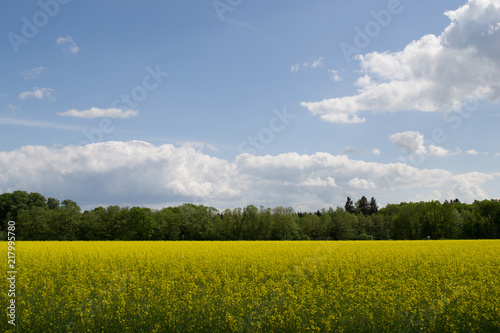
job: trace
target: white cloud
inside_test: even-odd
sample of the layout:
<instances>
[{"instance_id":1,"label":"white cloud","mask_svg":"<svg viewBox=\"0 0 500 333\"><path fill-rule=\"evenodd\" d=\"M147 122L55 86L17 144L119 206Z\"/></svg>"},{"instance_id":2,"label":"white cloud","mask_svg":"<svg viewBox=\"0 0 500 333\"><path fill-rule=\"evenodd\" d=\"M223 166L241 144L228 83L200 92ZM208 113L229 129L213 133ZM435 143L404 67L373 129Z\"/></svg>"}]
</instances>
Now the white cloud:
<instances>
[{"instance_id":1,"label":"white cloud","mask_svg":"<svg viewBox=\"0 0 500 333\"><path fill-rule=\"evenodd\" d=\"M19 94L19 98L23 99L35 98L43 100L55 101L56 99L56 92L54 89L48 88L42 88L34 87L32 91L29 91L23 92Z\"/></svg>"},{"instance_id":2,"label":"white cloud","mask_svg":"<svg viewBox=\"0 0 500 333\"><path fill-rule=\"evenodd\" d=\"M331 79L335 81L336 82L342 81L341 80L341 78L337 71L333 69L329 69L328 71L330 74Z\"/></svg>"},{"instance_id":3,"label":"white cloud","mask_svg":"<svg viewBox=\"0 0 500 333\"><path fill-rule=\"evenodd\" d=\"M45 69L44 67L36 67L31 69L30 69L23 72L21 74L22 77L27 80L31 80L39 77L41 74Z\"/></svg>"},{"instance_id":4,"label":"white cloud","mask_svg":"<svg viewBox=\"0 0 500 333\"><path fill-rule=\"evenodd\" d=\"M180 144L182 148L183 147L188 147L197 149L202 150L206 148L213 151L218 151L218 147L217 149L214 145L198 141L186 141L188 142L183 142Z\"/></svg>"},{"instance_id":5,"label":"white cloud","mask_svg":"<svg viewBox=\"0 0 500 333\"><path fill-rule=\"evenodd\" d=\"M73 40L71 36L67 36L63 37L61 36L57 38L56 42L57 44L62 46L64 50L65 51L70 53L75 54L79 51L79 47L77 45Z\"/></svg>"},{"instance_id":6,"label":"white cloud","mask_svg":"<svg viewBox=\"0 0 500 333\"><path fill-rule=\"evenodd\" d=\"M497 153L493 156L497 157L500 157L500 153Z\"/></svg>"},{"instance_id":7,"label":"white cloud","mask_svg":"<svg viewBox=\"0 0 500 333\"><path fill-rule=\"evenodd\" d=\"M159 206L187 202L200 203L221 209L251 204L269 207L280 205L296 207L302 210L313 210L344 204L346 196L361 197L369 189L377 189L377 201L397 203L419 195L429 196L436 191L450 197L457 197L464 201L488 198L482 184L500 179L497 175L476 172L465 174L457 174L441 169L421 169L401 163L386 164L353 160L344 155L335 156L327 153L317 153L310 155L301 155L294 153L260 156L245 154L238 155L233 162L211 156L194 147L166 145L157 146L141 141L104 142L78 146L26 146L7 152L0 152L0 192L8 192L19 189L39 192L45 195L63 199L68 198L75 200L83 207L111 204Z\"/></svg>"},{"instance_id":8,"label":"white cloud","mask_svg":"<svg viewBox=\"0 0 500 333\"><path fill-rule=\"evenodd\" d=\"M326 179L322 179L319 177L315 177L317 178L310 178L306 180L299 183L299 186L303 186L322 187L338 187L335 182L335 179L331 177L327 177Z\"/></svg>"},{"instance_id":9,"label":"white cloud","mask_svg":"<svg viewBox=\"0 0 500 333\"><path fill-rule=\"evenodd\" d=\"M313 69L318 68L323 66L323 58L322 56L316 60L314 60L311 62L304 62L301 64L299 63L291 66L291 72L297 72L302 69Z\"/></svg>"},{"instance_id":10,"label":"white cloud","mask_svg":"<svg viewBox=\"0 0 500 333\"><path fill-rule=\"evenodd\" d=\"M424 135L418 132L410 131L405 131L407 132L398 133L390 135L389 138L393 144L401 148L409 154L426 154L426 149L424 145Z\"/></svg>"},{"instance_id":11,"label":"white cloud","mask_svg":"<svg viewBox=\"0 0 500 333\"><path fill-rule=\"evenodd\" d=\"M467 153L465 154L472 155L480 155L480 153L474 149L470 149L465 151Z\"/></svg>"},{"instance_id":12,"label":"white cloud","mask_svg":"<svg viewBox=\"0 0 500 333\"><path fill-rule=\"evenodd\" d=\"M356 178L351 179L348 183L348 185L355 188L364 189L375 189L376 187L375 183L372 182L364 179L360 179L356 177Z\"/></svg>"},{"instance_id":13,"label":"white cloud","mask_svg":"<svg viewBox=\"0 0 500 333\"><path fill-rule=\"evenodd\" d=\"M478 152L477 150L473 149L468 149L470 150L466 150L465 153L469 155L475 155L473 156L482 155L487 155L490 153L486 152Z\"/></svg>"},{"instance_id":14,"label":"white cloud","mask_svg":"<svg viewBox=\"0 0 500 333\"><path fill-rule=\"evenodd\" d=\"M379 112L412 110L433 111L458 110L465 100L489 98L492 102L500 100L500 84L491 79L500 77L500 29L497 28L500 21L500 3L496 0L470 0L467 4L454 11L445 12L452 22L439 36L427 35L408 44L401 52L375 52L358 56L363 74L358 82L359 90L357 95L327 99L319 102L301 102L313 115L319 115L322 120L337 123L359 123L365 121L358 113L365 111Z\"/></svg>"},{"instance_id":15,"label":"white cloud","mask_svg":"<svg viewBox=\"0 0 500 333\"><path fill-rule=\"evenodd\" d=\"M106 142L77 146L52 147L36 146L25 146L12 152L0 152L0 190L3 192L15 189L25 189L39 191L47 195L70 196L84 202L142 202L190 201L195 198L216 198L220 195L229 198L239 194L239 188L233 178L236 166L226 161L206 155L192 148L169 145L155 146L146 142L136 141L127 142Z\"/></svg>"},{"instance_id":16,"label":"white cloud","mask_svg":"<svg viewBox=\"0 0 500 333\"><path fill-rule=\"evenodd\" d=\"M494 179L495 176L477 172L472 172L467 174L455 175L454 178L455 184L452 189L450 193L450 197L454 197L483 198L487 198L488 194L478 185Z\"/></svg>"},{"instance_id":17,"label":"white cloud","mask_svg":"<svg viewBox=\"0 0 500 333\"><path fill-rule=\"evenodd\" d=\"M90 119L95 118L120 118L125 119L137 116L139 111L130 109L128 110L124 110L117 108L100 109L100 108L93 107L88 110L80 111L73 109L61 113L57 113L57 115L64 116L68 116L73 117Z\"/></svg>"},{"instance_id":18,"label":"white cloud","mask_svg":"<svg viewBox=\"0 0 500 333\"><path fill-rule=\"evenodd\" d=\"M348 146L342 150L341 153L344 154L362 154L366 153L366 150L360 150L354 147Z\"/></svg>"},{"instance_id":19,"label":"white cloud","mask_svg":"<svg viewBox=\"0 0 500 333\"><path fill-rule=\"evenodd\" d=\"M262 198L267 202L279 199L288 202L300 203L315 196L321 202L344 202L346 193L356 196L366 195L361 191L370 188L376 188L379 196L391 196L390 202L399 202L408 197L410 192L412 197L418 193L428 195L434 191L449 192L454 191L455 195L464 201L487 197L487 193L479 191L484 182L492 176L484 173L479 173L484 177L476 177L461 187L457 187L457 176L447 170L435 169L421 169L401 163L393 163L385 164L352 160L344 155L334 156L327 153L318 153L311 155L301 155L293 153L274 156L255 156L248 154L239 155L236 159L239 175L245 175L246 187L245 193L251 198ZM334 178L338 188L337 190L305 192L299 189L292 190L294 184L301 184L312 177L324 179L328 177ZM474 192L479 196L471 196Z\"/></svg>"},{"instance_id":20,"label":"white cloud","mask_svg":"<svg viewBox=\"0 0 500 333\"><path fill-rule=\"evenodd\" d=\"M429 145L427 147L432 155L439 156L446 156L451 154L450 151L442 147L434 145Z\"/></svg>"},{"instance_id":21,"label":"white cloud","mask_svg":"<svg viewBox=\"0 0 500 333\"><path fill-rule=\"evenodd\" d=\"M13 104L8 104L7 107L10 111L15 112L17 112L21 110L20 107Z\"/></svg>"},{"instance_id":22,"label":"white cloud","mask_svg":"<svg viewBox=\"0 0 500 333\"><path fill-rule=\"evenodd\" d=\"M372 150L372 154L375 155L379 156L380 154L381 156L381 151L378 149L376 148Z\"/></svg>"},{"instance_id":23,"label":"white cloud","mask_svg":"<svg viewBox=\"0 0 500 333\"><path fill-rule=\"evenodd\" d=\"M323 66L323 57L321 57L318 59L313 61L310 65L311 68L317 68ZM308 65L307 62L306 65Z\"/></svg>"},{"instance_id":24,"label":"white cloud","mask_svg":"<svg viewBox=\"0 0 500 333\"><path fill-rule=\"evenodd\" d=\"M15 119L17 118L0 117L0 124L20 126L28 127L41 128L50 128L66 130L80 131L83 129L81 128L69 125L55 123L46 121L37 120Z\"/></svg>"}]
</instances>

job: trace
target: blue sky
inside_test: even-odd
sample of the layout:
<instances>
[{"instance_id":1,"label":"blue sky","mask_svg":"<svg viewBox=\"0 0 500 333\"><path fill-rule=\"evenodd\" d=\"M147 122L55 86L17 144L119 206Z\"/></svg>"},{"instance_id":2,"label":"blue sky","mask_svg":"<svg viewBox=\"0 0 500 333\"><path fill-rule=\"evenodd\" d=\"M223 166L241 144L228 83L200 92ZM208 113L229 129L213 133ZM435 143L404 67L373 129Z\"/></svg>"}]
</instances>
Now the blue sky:
<instances>
[{"instance_id":1,"label":"blue sky","mask_svg":"<svg viewBox=\"0 0 500 333\"><path fill-rule=\"evenodd\" d=\"M214 206L220 209L256 204L268 207L282 205L305 211L344 205L346 197L374 196L381 205L406 201L458 199L465 201L500 197L499 103L500 97L500 4L494 0L428 1L255 1L92 1L42 0L30 2L6 2L0 15L1 46L0 89L0 193L18 190L34 191L61 199L71 198L85 208L111 204L159 207L190 202Z\"/></svg>"}]
</instances>

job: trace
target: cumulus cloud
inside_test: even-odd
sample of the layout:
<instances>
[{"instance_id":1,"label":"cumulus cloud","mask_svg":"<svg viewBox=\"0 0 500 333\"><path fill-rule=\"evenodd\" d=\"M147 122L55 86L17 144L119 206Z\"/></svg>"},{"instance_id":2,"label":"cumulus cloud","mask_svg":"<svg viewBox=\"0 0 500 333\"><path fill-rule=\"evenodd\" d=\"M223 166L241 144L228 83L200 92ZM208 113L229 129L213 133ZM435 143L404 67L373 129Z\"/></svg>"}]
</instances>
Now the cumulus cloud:
<instances>
[{"instance_id":1,"label":"cumulus cloud","mask_svg":"<svg viewBox=\"0 0 500 333\"><path fill-rule=\"evenodd\" d=\"M68 116L73 117L90 119L95 118L118 118L125 119L137 116L139 112L136 110L124 110L117 108L112 108L104 109L93 107L88 110L80 111L73 109L61 113L57 113L57 115L64 116Z\"/></svg>"},{"instance_id":2,"label":"cumulus cloud","mask_svg":"<svg viewBox=\"0 0 500 333\"><path fill-rule=\"evenodd\" d=\"M74 54L78 53L79 49L79 48L71 36L67 36L63 37L61 36L57 38L56 43L62 47L64 51Z\"/></svg>"},{"instance_id":3,"label":"cumulus cloud","mask_svg":"<svg viewBox=\"0 0 500 333\"><path fill-rule=\"evenodd\" d=\"M418 132L411 131L402 132L390 135L389 138L392 142L392 143L405 151L409 154L422 154L426 153L426 149L424 145L424 135Z\"/></svg>"},{"instance_id":4,"label":"cumulus cloud","mask_svg":"<svg viewBox=\"0 0 500 333\"><path fill-rule=\"evenodd\" d=\"M434 145L430 145L427 147L432 155L439 156L447 156L451 154L452 153L448 150L442 147Z\"/></svg>"},{"instance_id":5,"label":"cumulus cloud","mask_svg":"<svg viewBox=\"0 0 500 333\"><path fill-rule=\"evenodd\" d=\"M404 200L401 194L415 196L419 194L429 194L436 191L451 193L465 201L477 198L487 198L487 193L482 190L481 186L487 179L492 179L493 175L479 173L480 176L472 178L469 183L463 182L464 175L455 175L447 170L437 169L421 169L401 163L392 163L386 164L353 160L344 155L335 156L327 153L316 153L312 155L300 155L296 153L289 153L275 156L256 156L248 154L240 154L236 159L239 175L244 175L248 186L245 192L250 197L258 198L264 196L266 200L272 200L278 196L283 200L290 202L299 203L315 194L318 200L326 203L331 202L344 202L346 193L357 193L352 195L365 195L364 191L368 189L377 189L379 196L391 195L391 202L398 202ZM302 188L292 191L291 184L301 184L312 176L324 179L328 177L335 178L336 190L304 192ZM462 186L457 186L458 181L462 182Z\"/></svg>"},{"instance_id":6,"label":"cumulus cloud","mask_svg":"<svg viewBox=\"0 0 500 333\"><path fill-rule=\"evenodd\" d=\"M367 120L359 114L364 111L380 112L413 110L428 111L439 111L458 110L467 99L488 99L492 101L500 101L500 83L492 79L500 77L500 29L498 28L500 20L500 3L496 0L469 0L468 3L456 10L444 13L451 19L450 25L438 36L430 34L412 42L399 52L376 52L357 56L363 74L357 82L359 90L357 95L327 99L317 102L302 102L301 105L305 107L314 115L319 115L322 120L337 123L359 123Z\"/></svg>"},{"instance_id":7,"label":"cumulus cloud","mask_svg":"<svg viewBox=\"0 0 500 333\"><path fill-rule=\"evenodd\" d=\"M22 77L27 80L31 80L40 77L41 73L46 69L43 67L36 67L31 69L30 69L23 72L21 74Z\"/></svg>"},{"instance_id":8,"label":"cumulus cloud","mask_svg":"<svg viewBox=\"0 0 500 333\"><path fill-rule=\"evenodd\" d=\"M234 161L217 158L192 147L167 145L157 146L141 141L115 142L111 141L78 146L25 146L9 152L0 152L0 192L9 192L18 189L37 192L58 198L72 198L84 207L111 204L125 205L142 204L153 207L186 202L202 203L221 209L252 204L270 207L278 205L290 206L305 210L312 210L344 204L346 195L361 197L366 194L366 190L377 189L377 201L398 202L419 195L429 196L435 191L466 201L488 198L488 194L483 187L483 183L500 179L499 175L482 173L454 174L449 171L438 169L421 169L401 163L386 164L353 160L345 155L336 156L326 153L317 153L310 155L288 154L257 156L245 153L237 156Z\"/></svg>"},{"instance_id":9,"label":"cumulus cloud","mask_svg":"<svg viewBox=\"0 0 500 333\"><path fill-rule=\"evenodd\" d=\"M473 156L480 155L480 153L474 149L468 149L470 150L466 150L465 153L469 155L475 155Z\"/></svg>"},{"instance_id":10,"label":"cumulus cloud","mask_svg":"<svg viewBox=\"0 0 500 333\"><path fill-rule=\"evenodd\" d=\"M107 142L76 146L53 147L37 146L26 146L11 152L0 152L0 191L4 192L19 189L26 189L58 196L70 196L83 202L95 201L100 202L166 202L170 200L193 201L197 198L216 198L220 196L231 198L239 193L239 188L232 185L238 183L232 179L236 169L235 165L223 160L206 155L192 148L169 145L155 146L143 141L130 141L128 142Z\"/></svg>"},{"instance_id":11,"label":"cumulus cloud","mask_svg":"<svg viewBox=\"0 0 500 333\"><path fill-rule=\"evenodd\" d=\"M299 186L303 186L324 187L338 187L335 182L335 179L331 177L327 177L326 179L322 179L319 177L315 177L317 178L310 178L306 180L299 183Z\"/></svg>"},{"instance_id":12,"label":"cumulus cloud","mask_svg":"<svg viewBox=\"0 0 500 333\"><path fill-rule=\"evenodd\" d=\"M372 154L374 155L378 155L377 156L381 155L381 151L379 149L375 148L372 150Z\"/></svg>"},{"instance_id":13,"label":"cumulus cloud","mask_svg":"<svg viewBox=\"0 0 500 333\"><path fill-rule=\"evenodd\" d=\"M19 98L23 100L31 98L36 98L42 100L56 101L56 92L54 89L48 88L42 88L34 87L32 91L29 91L23 92L19 94Z\"/></svg>"},{"instance_id":14,"label":"cumulus cloud","mask_svg":"<svg viewBox=\"0 0 500 333\"><path fill-rule=\"evenodd\" d=\"M360 179L356 177L356 178L351 179L348 183L348 185L355 188L366 189L375 189L376 187L375 183L372 182L364 179Z\"/></svg>"},{"instance_id":15,"label":"cumulus cloud","mask_svg":"<svg viewBox=\"0 0 500 333\"><path fill-rule=\"evenodd\" d=\"M305 62L296 64L291 66L291 72L298 72L299 70L308 69L314 69L323 66L323 58L322 56L316 60L314 60L310 62Z\"/></svg>"}]
</instances>

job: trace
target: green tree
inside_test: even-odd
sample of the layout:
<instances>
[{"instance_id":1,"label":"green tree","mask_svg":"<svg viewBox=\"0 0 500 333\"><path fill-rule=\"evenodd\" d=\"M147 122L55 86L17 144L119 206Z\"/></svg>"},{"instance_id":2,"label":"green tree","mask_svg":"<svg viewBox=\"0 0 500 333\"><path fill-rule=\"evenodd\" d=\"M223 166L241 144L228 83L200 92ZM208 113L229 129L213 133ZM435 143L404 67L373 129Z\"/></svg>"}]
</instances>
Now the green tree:
<instances>
[{"instance_id":1,"label":"green tree","mask_svg":"<svg viewBox=\"0 0 500 333\"><path fill-rule=\"evenodd\" d=\"M344 207L346 212L350 213L354 213L355 211L354 203L350 197L347 197L347 200Z\"/></svg>"},{"instance_id":2,"label":"green tree","mask_svg":"<svg viewBox=\"0 0 500 333\"><path fill-rule=\"evenodd\" d=\"M50 218L49 214L41 207L34 206L28 209L23 209L18 212L17 221L16 220L17 230L18 230L17 235L19 240L31 240L35 241L44 240L49 240L50 238L48 219Z\"/></svg>"},{"instance_id":3,"label":"green tree","mask_svg":"<svg viewBox=\"0 0 500 333\"><path fill-rule=\"evenodd\" d=\"M269 240L272 238L272 234L274 223L273 215L272 214L272 210L269 208L265 208L262 206L260 206L259 213L259 240Z\"/></svg>"},{"instance_id":4,"label":"green tree","mask_svg":"<svg viewBox=\"0 0 500 333\"><path fill-rule=\"evenodd\" d=\"M364 196L363 196L356 202L355 207L355 211L356 213L360 213L364 215L369 215L370 211L370 206L366 197Z\"/></svg>"},{"instance_id":5,"label":"green tree","mask_svg":"<svg viewBox=\"0 0 500 333\"><path fill-rule=\"evenodd\" d=\"M47 208L46 199L43 195L40 194L35 192L32 192L28 194L28 200L27 205L28 203L28 207L36 207L43 208L43 209Z\"/></svg>"},{"instance_id":6,"label":"green tree","mask_svg":"<svg viewBox=\"0 0 500 333\"><path fill-rule=\"evenodd\" d=\"M282 240L291 240L298 237L298 216L294 213L293 208L289 207L286 208L281 206L279 206L273 209L273 218L274 222L273 229L273 239Z\"/></svg>"},{"instance_id":7,"label":"green tree","mask_svg":"<svg viewBox=\"0 0 500 333\"><path fill-rule=\"evenodd\" d=\"M320 217L316 214L306 213L300 220L302 226L303 232L306 235L311 239L314 240L318 239L321 235L321 225L320 227L321 222Z\"/></svg>"},{"instance_id":8,"label":"green tree","mask_svg":"<svg viewBox=\"0 0 500 333\"><path fill-rule=\"evenodd\" d=\"M47 208L51 210L53 210L59 208L60 204L60 201L57 199L50 197L47 200Z\"/></svg>"},{"instance_id":9,"label":"green tree","mask_svg":"<svg viewBox=\"0 0 500 333\"><path fill-rule=\"evenodd\" d=\"M253 205L249 205L243 210L242 225L242 232L244 236L243 239L251 240L255 240L259 239L260 225L260 218L259 211L257 207Z\"/></svg>"},{"instance_id":10,"label":"green tree","mask_svg":"<svg viewBox=\"0 0 500 333\"><path fill-rule=\"evenodd\" d=\"M178 240L180 233L180 217L175 208L169 207L168 208L164 208L156 213L155 214L156 225L155 238L165 240Z\"/></svg>"},{"instance_id":11,"label":"green tree","mask_svg":"<svg viewBox=\"0 0 500 333\"><path fill-rule=\"evenodd\" d=\"M370 199L368 214L371 215L378 213L379 209L378 210L378 205L374 197L371 197L371 201Z\"/></svg>"},{"instance_id":12,"label":"green tree","mask_svg":"<svg viewBox=\"0 0 500 333\"><path fill-rule=\"evenodd\" d=\"M151 209L147 208L139 207L132 207L129 212L128 221L127 225L133 230L131 239L142 240L148 240L152 237L155 226L155 222L152 215Z\"/></svg>"},{"instance_id":13,"label":"green tree","mask_svg":"<svg viewBox=\"0 0 500 333\"><path fill-rule=\"evenodd\" d=\"M356 215L349 213L340 207L338 207L335 211L332 209L328 210L332 220L332 225L331 234L332 238L336 240L347 240L355 238L353 227L357 220Z\"/></svg>"}]
</instances>

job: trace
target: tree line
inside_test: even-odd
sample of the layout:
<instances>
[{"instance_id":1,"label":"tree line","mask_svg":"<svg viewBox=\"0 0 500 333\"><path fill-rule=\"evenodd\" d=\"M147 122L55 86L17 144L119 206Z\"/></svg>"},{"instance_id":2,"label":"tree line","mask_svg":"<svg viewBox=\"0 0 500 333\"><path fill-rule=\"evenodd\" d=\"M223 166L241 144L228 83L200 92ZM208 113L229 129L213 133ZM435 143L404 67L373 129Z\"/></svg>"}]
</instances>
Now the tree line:
<instances>
[{"instance_id":1,"label":"tree line","mask_svg":"<svg viewBox=\"0 0 500 333\"><path fill-rule=\"evenodd\" d=\"M344 207L323 209L315 212L295 212L292 207L258 208L254 205L221 211L211 207L186 203L176 207L168 207L158 210L142 207L127 207L111 206L82 211L76 202L68 199L61 201L54 198L47 198L36 192L16 191L0 195L0 239L5 240L7 235L7 222L13 219L16 223L16 239L21 240L295 240L414 240L427 238L436 239L500 239L500 200L475 201L471 204L461 203L458 199L442 202L437 201L390 204L380 210L374 198L369 201L364 196L355 203L348 197Z\"/></svg>"}]
</instances>

